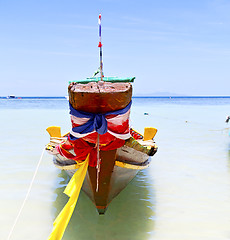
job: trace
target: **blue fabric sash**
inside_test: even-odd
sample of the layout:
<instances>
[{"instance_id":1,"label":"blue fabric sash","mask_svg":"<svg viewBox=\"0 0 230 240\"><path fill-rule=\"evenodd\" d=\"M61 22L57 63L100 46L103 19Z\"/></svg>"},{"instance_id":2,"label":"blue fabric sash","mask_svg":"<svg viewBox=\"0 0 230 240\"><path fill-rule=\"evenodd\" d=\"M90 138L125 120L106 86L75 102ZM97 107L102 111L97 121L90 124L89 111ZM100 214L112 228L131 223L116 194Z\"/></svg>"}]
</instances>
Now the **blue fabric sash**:
<instances>
[{"instance_id":1,"label":"blue fabric sash","mask_svg":"<svg viewBox=\"0 0 230 240\"><path fill-rule=\"evenodd\" d=\"M84 124L73 128L72 131L77 133L84 134L92 132L95 130L97 132L101 135L105 134L107 131L107 123L106 116L111 115L120 115L125 113L130 109L132 102L132 100L125 108L115 111L104 113L106 114L96 114L87 112L79 111L73 108L71 104L69 102L70 114L72 115L79 118L89 118L89 120ZM73 136L70 133L70 140L76 140L77 138Z\"/></svg>"}]
</instances>

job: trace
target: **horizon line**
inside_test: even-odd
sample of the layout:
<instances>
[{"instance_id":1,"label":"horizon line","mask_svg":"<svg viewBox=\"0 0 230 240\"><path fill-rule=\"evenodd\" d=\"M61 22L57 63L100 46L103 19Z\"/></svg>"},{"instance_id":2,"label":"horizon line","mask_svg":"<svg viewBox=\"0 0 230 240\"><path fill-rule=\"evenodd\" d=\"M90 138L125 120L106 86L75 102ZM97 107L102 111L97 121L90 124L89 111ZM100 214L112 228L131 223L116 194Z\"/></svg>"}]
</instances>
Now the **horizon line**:
<instances>
[{"instance_id":1,"label":"horizon line","mask_svg":"<svg viewBox=\"0 0 230 240\"><path fill-rule=\"evenodd\" d=\"M225 95L135 95L131 97L134 98L230 98L230 94L229 96ZM0 99L15 99L38 98L62 98L67 99L65 98L69 96L17 96L12 95L8 96L0 96Z\"/></svg>"}]
</instances>

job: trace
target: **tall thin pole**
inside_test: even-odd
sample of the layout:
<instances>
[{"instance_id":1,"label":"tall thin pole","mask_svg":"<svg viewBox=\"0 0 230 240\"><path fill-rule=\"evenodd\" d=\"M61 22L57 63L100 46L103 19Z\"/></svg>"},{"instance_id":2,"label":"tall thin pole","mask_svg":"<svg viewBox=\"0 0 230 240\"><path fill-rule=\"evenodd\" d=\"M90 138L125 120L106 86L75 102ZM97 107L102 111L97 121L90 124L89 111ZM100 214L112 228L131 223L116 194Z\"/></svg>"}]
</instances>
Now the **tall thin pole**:
<instances>
[{"instance_id":1,"label":"tall thin pole","mask_svg":"<svg viewBox=\"0 0 230 240\"><path fill-rule=\"evenodd\" d=\"M104 77L103 73L103 69L102 54L102 50L101 35L101 14L99 14L99 18L98 22L99 26L99 42L98 46L100 49L100 67L101 81L103 81L103 77Z\"/></svg>"}]
</instances>

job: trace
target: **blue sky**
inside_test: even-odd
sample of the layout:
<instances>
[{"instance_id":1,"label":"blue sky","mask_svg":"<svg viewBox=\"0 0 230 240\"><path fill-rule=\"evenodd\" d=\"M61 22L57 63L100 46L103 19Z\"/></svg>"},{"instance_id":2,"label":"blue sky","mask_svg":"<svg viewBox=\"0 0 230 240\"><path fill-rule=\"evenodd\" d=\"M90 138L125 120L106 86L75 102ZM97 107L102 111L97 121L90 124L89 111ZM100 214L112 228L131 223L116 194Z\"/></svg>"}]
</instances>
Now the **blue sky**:
<instances>
[{"instance_id":1,"label":"blue sky","mask_svg":"<svg viewBox=\"0 0 230 240\"><path fill-rule=\"evenodd\" d=\"M67 96L68 81L90 77L99 65L98 32L98 14L102 13L102 35L104 72L106 76L136 76L134 87L134 95L164 94L166 92L182 95L230 95L230 0L195 0L191 1L177 0L144 0L140 1L112 0L84 1L64 0L19 0L0 0L0 96L6 96L12 94L19 96Z\"/></svg>"}]
</instances>

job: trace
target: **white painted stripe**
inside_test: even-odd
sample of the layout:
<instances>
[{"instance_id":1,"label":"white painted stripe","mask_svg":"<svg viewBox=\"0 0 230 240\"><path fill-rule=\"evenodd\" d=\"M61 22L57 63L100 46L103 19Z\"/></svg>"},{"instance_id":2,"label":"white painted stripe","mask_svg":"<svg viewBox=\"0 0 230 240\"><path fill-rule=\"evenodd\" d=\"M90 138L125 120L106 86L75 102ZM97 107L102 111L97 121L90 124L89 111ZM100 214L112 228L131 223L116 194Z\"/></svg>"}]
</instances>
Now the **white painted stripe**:
<instances>
[{"instance_id":1,"label":"white painted stripe","mask_svg":"<svg viewBox=\"0 0 230 240\"><path fill-rule=\"evenodd\" d=\"M81 125L85 124L87 122L89 122L87 121L91 118L81 118L71 115L69 116L71 116L71 120L76 124Z\"/></svg>"},{"instance_id":2,"label":"white painted stripe","mask_svg":"<svg viewBox=\"0 0 230 240\"><path fill-rule=\"evenodd\" d=\"M77 138L82 138L92 133L97 132L95 130L93 131L88 133L82 134L71 131L70 134Z\"/></svg>"},{"instance_id":3,"label":"white painted stripe","mask_svg":"<svg viewBox=\"0 0 230 240\"><path fill-rule=\"evenodd\" d=\"M111 123L115 125L121 125L126 121L128 120L130 114L130 110L128 111L124 114L122 115L118 115L112 118L106 118L108 123Z\"/></svg>"},{"instance_id":4,"label":"white painted stripe","mask_svg":"<svg viewBox=\"0 0 230 240\"><path fill-rule=\"evenodd\" d=\"M108 131L109 133L117 138L124 140L129 139L131 137L130 133L123 134L119 134L111 131L109 129Z\"/></svg>"}]
</instances>

